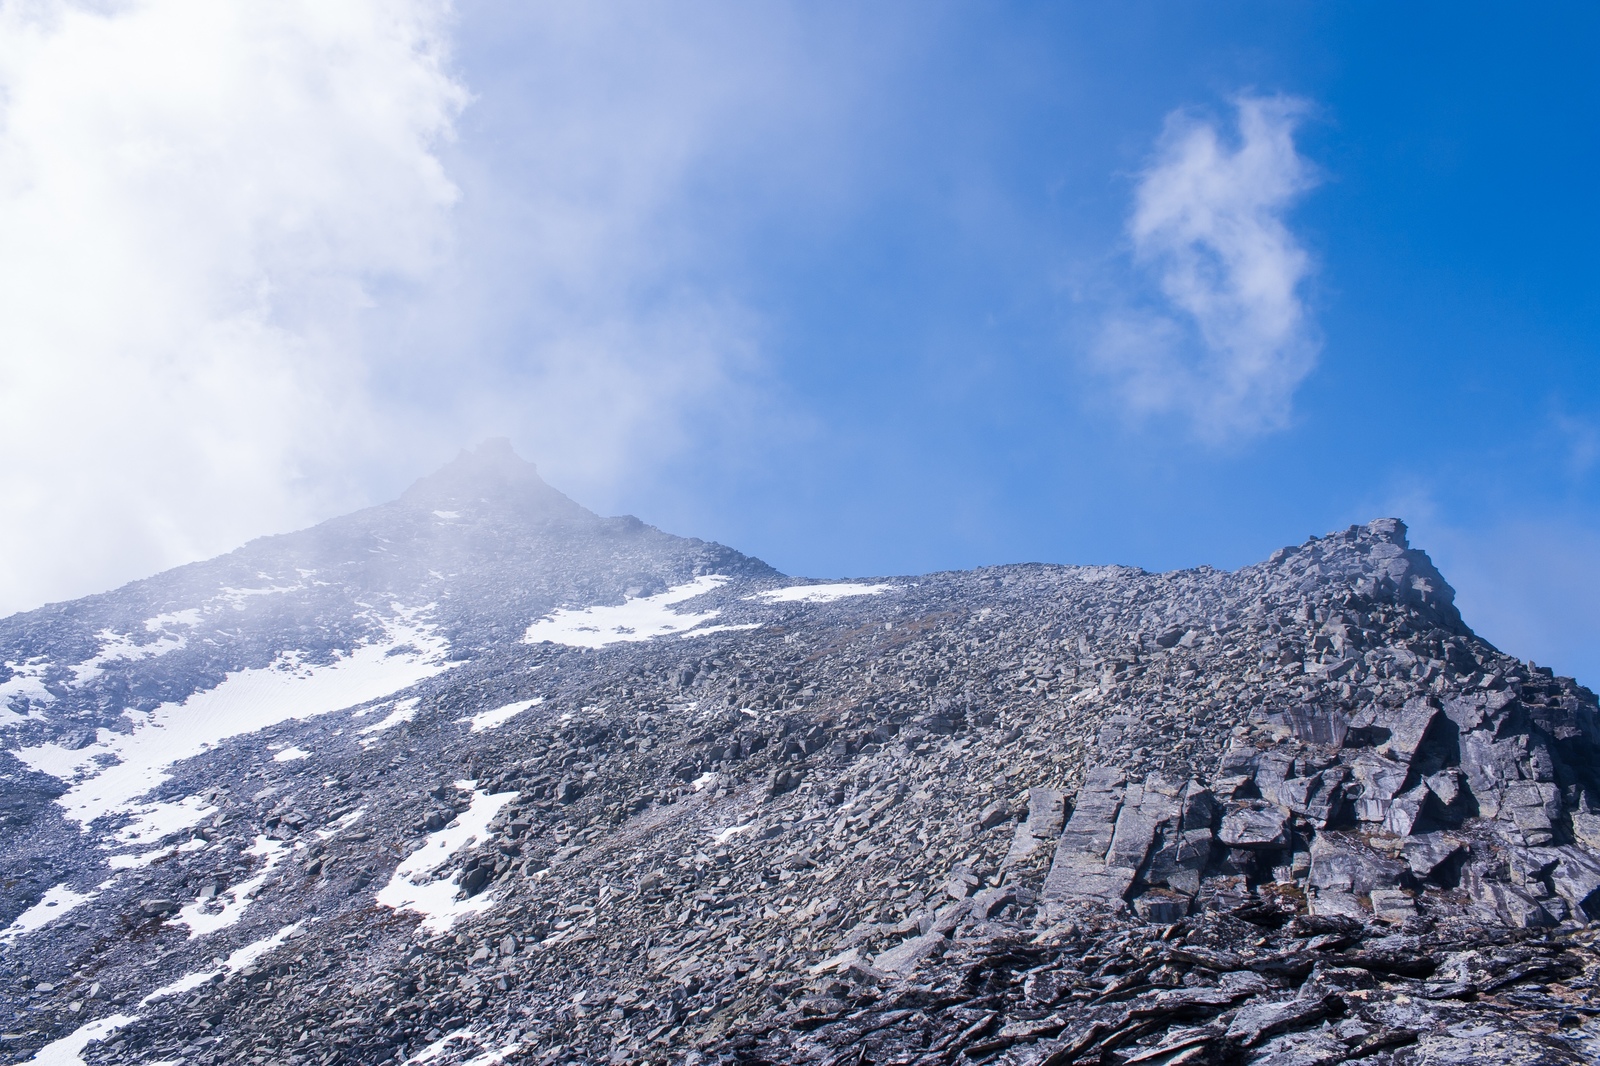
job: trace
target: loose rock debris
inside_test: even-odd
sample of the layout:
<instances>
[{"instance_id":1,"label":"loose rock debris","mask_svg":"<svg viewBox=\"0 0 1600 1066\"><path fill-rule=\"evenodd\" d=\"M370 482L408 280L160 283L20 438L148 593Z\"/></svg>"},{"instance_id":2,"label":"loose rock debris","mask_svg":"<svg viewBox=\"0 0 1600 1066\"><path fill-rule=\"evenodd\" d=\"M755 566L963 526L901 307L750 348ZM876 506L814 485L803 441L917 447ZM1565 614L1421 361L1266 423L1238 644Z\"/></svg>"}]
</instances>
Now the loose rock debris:
<instances>
[{"instance_id":1,"label":"loose rock debris","mask_svg":"<svg viewBox=\"0 0 1600 1066\"><path fill-rule=\"evenodd\" d=\"M363 710L284 724L175 765L159 798L201 796L212 814L115 870L49 807L50 778L14 771L4 785L24 814L9 830L14 862L42 857L53 881L104 885L93 901L7 945L0 967L1 1054L17 1062L91 1024L82 1062L330 1063L1328 1063L1593 1062L1600 1053L1594 919L1600 916L1600 767L1594 694L1486 645L1458 617L1448 584L1391 519L1291 547L1236 573L1017 565L872 583L848 597L757 596L790 582L715 545L624 538L633 566L670 586L709 558L737 574L692 608L750 628L585 649L519 642L527 614L485 599L469 659L393 697L416 700L411 718L365 737ZM220 911L273 854L258 839L288 850L230 927L198 937L174 916L192 903ZM403 864L408 886L448 885L434 913L378 903ZM477 732L461 721L519 702L527 708ZM183 993L144 998L189 974L211 974ZM235 970L214 961L278 937ZM595 526L581 525L563 535L593 547ZM309 756L275 760L291 744Z\"/></svg>"}]
</instances>

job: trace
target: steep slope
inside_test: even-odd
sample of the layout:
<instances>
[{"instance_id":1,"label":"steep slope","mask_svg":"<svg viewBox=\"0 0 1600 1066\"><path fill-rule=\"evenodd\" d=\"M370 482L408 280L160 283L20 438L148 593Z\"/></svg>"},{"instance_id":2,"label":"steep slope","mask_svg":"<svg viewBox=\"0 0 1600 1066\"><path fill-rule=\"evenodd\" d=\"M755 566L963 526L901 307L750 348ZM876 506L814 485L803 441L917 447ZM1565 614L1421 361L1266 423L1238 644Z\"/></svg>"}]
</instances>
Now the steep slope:
<instances>
[{"instance_id":1,"label":"steep slope","mask_svg":"<svg viewBox=\"0 0 1600 1066\"><path fill-rule=\"evenodd\" d=\"M1600 916L1600 731L1592 692L1492 649L1462 623L1449 586L1393 519L1319 538L1234 573L1024 565L860 583L792 582L737 552L583 512L503 449L489 448L417 484L399 501L94 598L6 620L0 650L12 666L7 813L3 1000L12 1060L111 1062L1301 1062L1592 1061L1596 1051L1592 918Z\"/></svg>"}]
</instances>

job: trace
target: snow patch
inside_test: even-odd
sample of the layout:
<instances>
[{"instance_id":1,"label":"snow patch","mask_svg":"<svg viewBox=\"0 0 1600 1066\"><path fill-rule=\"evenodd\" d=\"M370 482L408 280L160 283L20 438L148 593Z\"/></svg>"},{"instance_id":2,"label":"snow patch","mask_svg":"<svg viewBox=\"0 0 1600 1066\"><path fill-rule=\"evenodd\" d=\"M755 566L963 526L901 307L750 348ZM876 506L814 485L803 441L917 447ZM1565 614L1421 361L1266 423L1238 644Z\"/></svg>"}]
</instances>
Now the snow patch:
<instances>
[{"instance_id":1,"label":"snow patch","mask_svg":"<svg viewBox=\"0 0 1600 1066\"><path fill-rule=\"evenodd\" d=\"M178 854L202 850L211 845L203 838L196 837L179 845L160 848L135 855L114 855L109 857L108 864L114 870L144 868L159 860Z\"/></svg>"},{"instance_id":2,"label":"snow patch","mask_svg":"<svg viewBox=\"0 0 1600 1066\"><path fill-rule=\"evenodd\" d=\"M465 899L456 899L458 888L450 878L446 862L459 849L485 836L488 824L503 807L519 794L515 792L492 794L474 790L470 807L448 825L428 835L423 844L397 866L389 882L376 894L376 902L392 909L413 911L424 915L423 927L432 934L447 931L458 918L490 909L498 901L489 893ZM459 781L455 784L462 789L473 789L475 781Z\"/></svg>"},{"instance_id":3,"label":"snow patch","mask_svg":"<svg viewBox=\"0 0 1600 1066\"><path fill-rule=\"evenodd\" d=\"M483 1040L474 1028L462 1028L445 1035L424 1048L406 1061L402 1066L417 1066L436 1061L450 1049L452 1044L470 1045L474 1048L482 1048ZM498 1066L523 1046L521 1040L511 1042L500 1048L487 1050L463 1062L461 1066Z\"/></svg>"},{"instance_id":4,"label":"snow patch","mask_svg":"<svg viewBox=\"0 0 1600 1066\"><path fill-rule=\"evenodd\" d=\"M754 823L743 824L710 831L715 845L724 845L735 836L750 833L756 828Z\"/></svg>"},{"instance_id":5,"label":"snow patch","mask_svg":"<svg viewBox=\"0 0 1600 1066\"><path fill-rule=\"evenodd\" d=\"M721 632L744 631L760 628L763 623L750 623L746 624L724 624L699 628L681 634L682 639L694 638Z\"/></svg>"},{"instance_id":6,"label":"snow patch","mask_svg":"<svg viewBox=\"0 0 1600 1066\"><path fill-rule=\"evenodd\" d=\"M403 1066L410 1066L423 1064L434 1061L447 1051L452 1043L467 1042L477 1043L477 1031L469 1028L456 1030L442 1037L425 1047L415 1055L407 1059Z\"/></svg>"},{"instance_id":7,"label":"snow patch","mask_svg":"<svg viewBox=\"0 0 1600 1066\"><path fill-rule=\"evenodd\" d=\"M98 893L79 893L65 884L59 884L46 891L39 902L22 913L5 929L0 931L0 944L10 944L19 937L48 925L80 905L93 899Z\"/></svg>"},{"instance_id":8,"label":"snow patch","mask_svg":"<svg viewBox=\"0 0 1600 1066\"><path fill-rule=\"evenodd\" d=\"M251 964L297 933L302 923L297 922L281 929L273 936L256 941L235 951L216 968L187 975L146 995L139 1003L142 1008L157 999L178 995L215 980L218 976L227 977ZM139 1019L139 1015L117 1014L87 1023L70 1034L42 1047L28 1062L42 1066L84 1066L81 1053L89 1043L102 1040Z\"/></svg>"},{"instance_id":9,"label":"snow patch","mask_svg":"<svg viewBox=\"0 0 1600 1066\"><path fill-rule=\"evenodd\" d=\"M250 965L298 933L302 923L297 922L282 928L272 936L258 940L236 950L216 968L189 974L142 997L139 1005L143 1007L155 1000L181 994L210 982L220 976L228 977Z\"/></svg>"},{"instance_id":10,"label":"snow patch","mask_svg":"<svg viewBox=\"0 0 1600 1066\"><path fill-rule=\"evenodd\" d=\"M500 1048L487 1051L467 1061L463 1066L499 1066L510 1056L517 1052L522 1046L520 1040L507 1044Z\"/></svg>"},{"instance_id":11,"label":"snow patch","mask_svg":"<svg viewBox=\"0 0 1600 1066\"><path fill-rule=\"evenodd\" d=\"M89 1022L77 1029L72 1033L40 1048L28 1062L41 1066L85 1066L81 1054L89 1043L102 1040L136 1020L138 1016L119 1013Z\"/></svg>"},{"instance_id":12,"label":"snow patch","mask_svg":"<svg viewBox=\"0 0 1600 1066\"><path fill-rule=\"evenodd\" d=\"M277 752L273 757L273 761L280 763L301 760L309 757L311 753L293 745Z\"/></svg>"},{"instance_id":13,"label":"snow patch","mask_svg":"<svg viewBox=\"0 0 1600 1066\"><path fill-rule=\"evenodd\" d=\"M303 583L295 586L270 586L259 588L243 588L223 587L211 601L224 603L239 611L245 610L250 598L262 596L283 594L301 590L306 587Z\"/></svg>"},{"instance_id":14,"label":"snow patch","mask_svg":"<svg viewBox=\"0 0 1600 1066\"><path fill-rule=\"evenodd\" d=\"M414 718L419 704L419 698L410 698L395 703L387 716L378 722L359 730L358 737L372 737L359 741L365 746L375 742L377 738L373 735L378 734Z\"/></svg>"},{"instance_id":15,"label":"snow patch","mask_svg":"<svg viewBox=\"0 0 1600 1066\"><path fill-rule=\"evenodd\" d=\"M444 520L454 520L460 517L458 512L449 510L435 510L431 513L437 517Z\"/></svg>"},{"instance_id":16,"label":"snow patch","mask_svg":"<svg viewBox=\"0 0 1600 1066\"><path fill-rule=\"evenodd\" d=\"M289 849L286 844L258 835L254 844L245 854L265 858L266 865L257 875L230 887L211 899L198 899L180 910L175 919L189 927L191 940L237 923L276 867L283 861Z\"/></svg>"},{"instance_id":17,"label":"snow patch","mask_svg":"<svg viewBox=\"0 0 1600 1066\"><path fill-rule=\"evenodd\" d=\"M165 703L151 713L127 712L135 728L126 734L102 730L97 742L73 751L51 743L12 752L29 766L72 784L56 802L82 826L111 813L134 813L154 820L169 804L138 806L132 802L171 778L165 770L177 761L198 755L233 737L257 732L285 721L306 719L388 696L451 667L444 657L448 643L429 626L416 620L419 608L386 623L386 640L363 646L322 666L302 662L299 652L283 652L271 666L231 672L216 688L193 694L181 703ZM115 759L115 765L104 766L106 755Z\"/></svg>"},{"instance_id":18,"label":"snow patch","mask_svg":"<svg viewBox=\"0 0 1600 1066\"><path fill-rule=\"evenodd\" d=\"M496 728L521 713L544 702L544 697L537 697L506 705L468 717L455 720L459 723L471 723L471 732L476 733Z\"/></svg>"},{"instance_id":19,"label":"snow patch","mask_svg":"<svg viewBox=\"0 0 1600 1066\"><path fill-rule=\"evenodd\" d=\"M546 641L576 647L598 648L615 643L647 640L691 630L717 617L721 611L714 610L704 613L682 613L672 610L670 606L713 591L730 581L725 575L706 575L653 596L628 599L618 606L595 606L578 609L563 608L530 625L523 638L524 643L534 644Z\"/></svg>"},{"instance_id":20,"label":"snow patch","mask_svg":"<svg viewBox=\"0 0 1600 1066\"><path fill-rule=\"evenodd\" d=\"M160 841L166 837L199 824L202 820L216 812L217 807L207 805L199 796L190 796L174 802L159 801L126 806L122 810L132 816L132 821L116 831L115 838L119 846L146 845Z\"/></svg>"},{"instance_id":21,"label":"snow patch","mask_svg":"<svg viewBox=\"0 0 1600 1066\"><path fill-rule=\"evenodd\" d=\"M45 686L43 678L50 665L43 657L22 662L9 661L4 665L13 673L9 679L0 683L0 725L19 723L26 720L27 716L16 712L14 705L18 700L51 703L56 698Z\"/></svg>"},{"instance_id":22,"label":"snow patch","mask_svg":"<svg viewBox=\"0 0 1600 1066\"><path fill-rule=\"evenodd\" d=\"M93 657L72 666L74 676L72 684L79 688L101 674L106 663L120 661L132 662L164 655L187 646L187 635L168 632L173 625L181 624L192 627L195 623L179 617L198 613L189 611L153 617L144 622L146 632L158 634L157 639L146 643L137 643L129 636L116 633L109 629L103 629L95 636L102 642L98 651Z\"/></svg>"},{"instance_id":23,"label":"snow patch","mask_svg":"<svg viewBox=\"0 0 1600 1066\"><path fill-rule=\"evenodd\" d=\"M895 588L890 584L873 584L843 582L837 583L790 586L758 593L748 599L758 599L773 603L784 602L803 602L826 603L849 597L880 594Z\"/></svg>"},{"instance_id":24,"label":"snow patch","mask_svg":"<svg viewBox=\"0 0 1600 1066\"><path fill-rule=\"evenodd\" d=\"M359 821L366 811L367 807L363 806L351 812L342 816L334 821L329 828L316 830L316 836L325 841L332 838Z\"/></svg>"},{"instance_id":25,"label":"snow patch","mask_svg":"<svg viewBox=\"0 0 1600 1066\"><path fill-rule=\"evenodd\" d=\"M146 620L144 624L147 631L153 633L168 630L177 625L193 628L199 625L202 611L198 608L189 608L178 611L163 613Z\"/></svg>"}]
</instances>

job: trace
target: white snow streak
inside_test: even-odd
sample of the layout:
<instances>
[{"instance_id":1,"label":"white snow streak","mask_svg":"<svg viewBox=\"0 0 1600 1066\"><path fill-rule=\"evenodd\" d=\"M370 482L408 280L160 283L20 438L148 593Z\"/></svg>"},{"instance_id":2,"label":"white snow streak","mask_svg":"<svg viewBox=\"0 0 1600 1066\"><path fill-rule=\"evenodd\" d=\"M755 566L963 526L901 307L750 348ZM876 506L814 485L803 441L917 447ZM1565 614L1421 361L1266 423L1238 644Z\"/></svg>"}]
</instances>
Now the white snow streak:
<instances>
[{"instance_id":1,"label":"white snow streak","mask_svg":"<svg viewBox=\"0 0 1600 1066\"><path fill-rule=\"evenodd\" d=\"M521 713L544 702L543 696L517 702L479 713L456 721L471 724L471 732L476 733L496 728Z\"/></svg>"},{"instance_id":2,"label":"white snow streak","mask_svg":"<svg viewBox=\"0 0 1600 1066\"><path fill-rule=\"evenodd\" d=\"M752 832L757 826L753 823L742 824L710 831L714 845L724 845L735 836Z\"/></svg>"},{"instance_id":3,"label":"white snow streak","mask_svg":"<svg viewBox=\"0 0 1600 1066\"><path fill-rule=\"evenodd\" d=\"M368 808L363 806L338 818L326 829L319 829L315 831L317 836L324 841L332 838L353 825L361 819Z\"/></svg>"},{"instance_id":4,"label":"white snow streak","mask_svg":"<svg viewBox=\"0 0 1600 1066\"><path fill-rule=\"evenodd\" d=\"M210 900L198 899L181 909L176 920L188 926L190 940L236 924L276 867L283 861L288 851L287 845L263 836L257 836L255 843L245 854L266 858L266 865L258 874L225 890Z\"/></svg>"},{"instance_id":5,"label":"white snow streak","mask_svg":"<svg viewBox=\"0 0 1600 1066\"><path fill-rule=\"evenodd\" d=\"M18 916L7 928L0 932L0 944L9 944L22 935L32 932L53 922L80 905L94 898L98 893L81 894L64 884L59 884L46 891L39 902Z\"/></svg>"},{"instance_id":6,"label":"white snow streak","mask_svg":"<svg viewBox=\"0 0 1600 1066\"><path fill-rule=\"evenodd\" d=\"M181 853L186 853L204 849L209 846L209 842L203 838L197 837L179 845L164 847L135 855L113 855L108 858L108 865L115 870L121 870L147 867L154 862Z\"/></svg>"},{"instance_id":7,"label":"white snow streak","mask_svg":"<svg viewBox=\"0 0 1600 1066\"><path fill-rule=\"evenodd\" d=\"M682 639L696 638L722 632L745 631L760 628L763 623L749 623L745 624L726 624L702 627L681 634Z\"/></svg>"},{"instance_id":8,"label":"white snow streak","mask_svg":"<svg viewBox=\"0 0 1600 1066\"><path fill-rule=\"evenodd\" d=\"M194 694L180 704L168 703L147 714L127 712L135 727L128 735L102 730L98 742L74 751L50 743L13 752L30 767L74 784L57 802L82 826L109 813L140 813L152 828L135 832L133 839L143 839L160 827L169 832L197 822L204 814L189 803L137 805L132 802L171 777L165 770L179 760L196 756L232 737L256 732L290 719L305 719L387 696L446 670L446 641L411 613L387 624L388 640L364 646L325 665L305 665L294 651L282 654L270 667L231 672L216 688ZM96 761L109 754L118 762L106 769Z\"/></svg>"},{"instance_id":9,"label":"white snow streak","mask_svg":"<svg viewBox=\"0 0 1600 1066\"><path fill-rule=\"evenodd\" d=\"M672 610L671 606L710 592L727 583L730 578L720 575L706 575L653 596L628 599L621 605L558 610L529 626L523 638L524 643L552 642L569 646L596 648L619 642L640 641L688 631L717 617L721 612L714 610L704 613L682 613Z\"/></svg>"},{"instance_id":10,"label":"white snow streak","mask_svg":"<svg viewBox=\"0 0 1600 1066\"><path fill-rule=\"evenodd\" d=\"M82 686L103 672L104 664L115 661L135 661L156 657L184 648L187 644L187 634L169 632L173 625L184 625L192 628L196 621L189 620L199 612L191 610L152 618L145 621L146 632L158 634L156 640L144 644L137 643L130 637L105 629L96 635L102 643L98 652L90 658L71 667L74 673L73 685Z\"/></svg>"},{"instance_id":11,"label":"white snow streak","mask_svg":"<svg viewBox=\"0 0 1600 1066\"><path fill-rule=\"evenodd\" d=\"M449 869L441 869L457 850L483 837L489 823L502 807L516 797L516 792L492 794L473 790L471 806L447 826L429 835L422 846L399 864L385 887L377 893L376 902L396 910L411 910L424 915L423 927L433 933L447 931L459 917L488 910L498 901L488 893L466 899L456 899L458 889L449 876ZM472 789L475 781L457 781L457 788Z\"/></svg>"},{"instance_id":12,"label":"white snow streak","mask_svg":"<svg viewBox=\"0 0 1600 1066\"><path fill-rule=\"evenodd\" d=\"M157 999L184 993L209 982L220 976L230 976L280 946L285 941L297 933L302 923L296 922L281 929L272 936L258 940L236 950L218 968L189 974L146 995L139 1003L142 1007Z\"/></svg>"},{"instance_id":13,"label":"white snow streak","mask_svg":"<svg viewBox=\"0 0 1600 1066\"><path fill-rule=\"evenodd\" d=\"M365 738L359 742L364 746L368 746L378 739L375 734L381 733L414 718L420 701L416 697L396 702L386 717L378 722L359 730L358 736Z\"/></svg>"},{"instance_id":14,"label":"white snow streak","mask_svg":"<svg viewBox=\"0 0 1600 1066\"><path fill-rule=\"evenodd\" d=\"M458 1029L440 1038L424 1048L415 1055L407 1059L404 1066L418 1066L435 1060L447 1050L452 1043L470 1041L476 1044L477 1032L472 1029Z\"/></svg>"},{"instance_id":15,"label":"white snow streak","mask_svg":"<svg viewBox=\"0 0 1600 1066\"><path fill-rule=\"evenodd\" d=\"M278 751L273 757L273 761L282 763L301 760L310 757L310 753L297 746L291 746Z\"/></svg>"},{"instance_id":16,"label":"white snow streak","mask_svg":"<svg viewBox=\"0 0 1600 1066\"><path fill-rule=\"evenodd\" d=\"M215 812L217 808L207 805L199 796L189 796L175 802L155 802L124 806L121 811L132 815L133 820L115 833L119 846L144 845L157 842L174 833L192 827Z\"/></svg>"},{"instance_id":17,"label":"white snow streak","mask_svg":"<svg viewBox=\"0 0 1600 1066\"><path fill-rule=\"evenodd\" d=\"M55 696L44 686L43 677L50 664L41 657L25 662L8 661L5 665L13 673L9 679L0 683L0 725L11 724L25 721L27 716L17 713L12 706L17 699L32 700L44 703L54 702Z\"/></svg>"},{"instance_id":18,"label":"white snow streak","mask_svg":"<svg viewBox=\"0 0 1600 1066\"><path fill-rule=\"evenodd\" d=\"M81 1053L89 1043L104 1039L137 1019L135 1015L117 1014L86 1023L70 1034L44 1046L28 1061L39 1066L84 1066Z\"/></svg>"},{"instance_id":19,"label":"white snow streak","mask_svg":"<svg viewBox=\"0 0 1600 1066\"><path fill-rule=\"evenodd\" d=\"M278 947L298 931L302 923L296 922L279 930L276 934L254 942L235 951L216 968L189 974L155 990L141 999L139 1006L143 1007L155 1000L185 993L221 977L227 977L244 968ZM84 1066L81 1053L89 1043L102 1040L138 1019L139 1015L117 1014L86 1023L72 1033L41 1048L29 1062L38 1066Z\"/></svg>"},{"instance_id":20,"label":"white snow streak","mask_svg":"<svg viewBox=\"0 0 1600 1066\"><path fill-rule=\"evenodd\" d=\"M881 594L895 587L890 584L842 583L801 585L793 586L761 592L750 598L774 603L781 602L808 602L825 603L848 597Z\"/></svg>"}]
</instances>

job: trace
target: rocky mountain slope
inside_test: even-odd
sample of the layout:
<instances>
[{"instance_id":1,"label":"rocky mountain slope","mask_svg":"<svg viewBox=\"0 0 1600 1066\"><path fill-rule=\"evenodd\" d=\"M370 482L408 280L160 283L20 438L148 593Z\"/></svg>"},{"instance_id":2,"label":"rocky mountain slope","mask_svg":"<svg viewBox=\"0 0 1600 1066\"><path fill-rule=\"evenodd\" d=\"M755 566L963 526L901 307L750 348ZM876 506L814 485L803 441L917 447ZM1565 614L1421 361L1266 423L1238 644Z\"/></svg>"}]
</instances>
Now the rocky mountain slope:
<instances>
[{"instance_id":1,"label":"rocky mountain slope","mask_svg":"<svg viewBox=\"0 0 1600 1066\"><path fill-rule=\"evenodd\" d=\"M1600 727L1592 692L1489 647L1458 616L1448 584L1392 518L1315 539L1235 572L1026 565L852 583L795 581L736 551L583 511L501 446L489 445L416 484L400 500L87 599L0 621L0 1058L51 1063L1079 1063L1592 1062L1600 1052L1594 918L1600 918Z\"/></svg>"}]
</instances>

